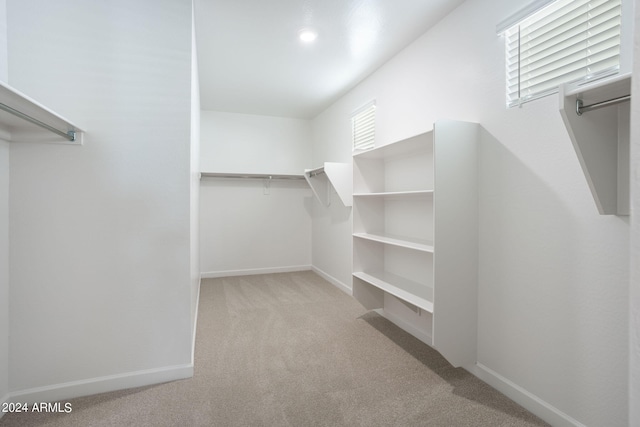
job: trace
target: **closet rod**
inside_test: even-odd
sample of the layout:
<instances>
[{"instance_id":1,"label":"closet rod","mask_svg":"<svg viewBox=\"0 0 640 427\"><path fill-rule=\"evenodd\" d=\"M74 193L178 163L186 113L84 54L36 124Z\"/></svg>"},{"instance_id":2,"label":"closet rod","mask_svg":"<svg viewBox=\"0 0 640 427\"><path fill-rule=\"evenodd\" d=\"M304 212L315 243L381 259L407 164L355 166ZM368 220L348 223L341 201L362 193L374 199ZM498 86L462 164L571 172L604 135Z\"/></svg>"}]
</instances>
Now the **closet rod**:
<instances>
[{"instance_id":1,"label":"closet rod","mask_svg":"<svg viewBox=\"0 0 640 427\"><path fill-rule=\"evenodd\" d=\"M254 174L230 173L209 173L203 172L201 174L201 178L231 178L238 179L236 178L245 179L274 179L297 180L304 180L304 176L300 175L276 175Z\"/></svg>"},{"instance_id":2,"label":"closet rod","mask_svg":"<svg viewBox=\"0 0 640 427\"><path fill-rule=\"evenodd\" d=\"M70 130L67 132L62 131L51 126L43 122L25 114L13 108L6 105L7 104L0 103L0 109L3 110L20 118L34 124L61 136L66 139L73 142L76 138L76 133L74 130Z\"/></svg>"},{"instance_id":3,"label":"closet rod","mask_svg":"<svg viewBox=\"0 0 640 427\"><path fill-rule=\"evenodd\" d=\"M307 173L308 177L312 177L326 173L323 167L320 168L308 171Z\"/></svg>"},{"instance_id":4,"label":"closet rod","mask_svg":"<svg viewBox=\"0 0 640 427\"><path fill-rule=\"evenodd\" d=\"M619 97L585 106L584 107L582 99L576 99L576 112L579 117L585 112L604 107L624 102L630 100L631 95L627 95Z\"/></svg>"}]
</instances>

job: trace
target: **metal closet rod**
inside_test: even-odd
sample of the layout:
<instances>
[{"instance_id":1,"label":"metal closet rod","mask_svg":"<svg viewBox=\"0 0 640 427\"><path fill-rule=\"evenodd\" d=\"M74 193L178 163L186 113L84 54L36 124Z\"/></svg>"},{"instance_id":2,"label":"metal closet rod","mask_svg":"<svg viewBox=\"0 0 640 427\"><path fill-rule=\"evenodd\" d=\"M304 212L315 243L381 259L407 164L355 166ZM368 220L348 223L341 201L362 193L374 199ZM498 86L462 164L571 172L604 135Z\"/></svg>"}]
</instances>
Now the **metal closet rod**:
<instances>
[{"instance_id":1,"label":"metal closet rod","mask_svg":"<svg viewBox=\"0 0 640 427\"><path fill-rule=\"evenodd\" d=\"M576 112L579 117L585 112L612 105L613 105L627 101L631 99L631 94L623 96L585 106L584 107L583 102L580 98L576 100Z\"/></svg>"},{"instance_id":2,"label":"metal closet rod","mask_svg":"<svg viewBox=\"0 0 640 427\"><path fill-rule=\"evenodd\" d=\"M299 175L277 175L255 174L229 173L209 173L203 172L201 174L201 178L229 178L238 179L236 178L245 179L267 179L269 180L274 179L297 180L303 180L305 176Z\"/></svg>"},{"instance_id":3,"label":"metal closet rod","mask_svg":"<svg viewBox=\"0 0 640 427\"><path fill-rule=\"evenodd\" d=\"M64 138L70 141L75 141L76 137L76 133L75 130L70 130L66 132L62 131L51 126L43 122L21 112L5 104L0 103L0 109L5 111L20 118L43 128L63 137Z\"/></svg>"}]
</instances>

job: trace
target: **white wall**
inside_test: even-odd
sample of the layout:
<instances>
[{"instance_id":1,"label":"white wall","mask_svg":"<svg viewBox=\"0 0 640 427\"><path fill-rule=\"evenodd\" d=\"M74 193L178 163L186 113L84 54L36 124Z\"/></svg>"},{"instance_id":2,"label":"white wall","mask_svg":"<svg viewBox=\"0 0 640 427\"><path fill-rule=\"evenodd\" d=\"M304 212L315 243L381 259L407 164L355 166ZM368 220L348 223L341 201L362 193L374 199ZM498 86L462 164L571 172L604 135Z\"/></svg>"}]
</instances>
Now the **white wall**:
<instances>
[{"instance_id":1,"label":"white wall","mask_svg":"<svg viewBox=\"0 0 640 427\"><path fill-rule=\"evenodd\" d=\"M9 314L9 244L8 240L9 224L9 143L0 137L0 404L4 400L9 391L8 376L8 368ZM6 13L6 0L0 0L0 81L7 82L8 78L7 72Z\"/></svg>"},{"instance_id":2,"label":"white wall","mask_svg":"<svg viewBox=\"0 0 640 427\"><path fill-rule=\"evenodd\" d=\"M311 155L310 124L309 120L209 111L203 111L201 129L201 170L208 172L225 172L287 174L302 174L304 168L310 168Z\"/></svg>"},{"instance_id":3,"label":"white wall","mask_svg":"<svg viewBox=\"0 0 640 427\"><path fill-rule=\"evenodd\" d=\"M190 375L191 354L190 218L191 0L158 0L91 2L80 0L8 0L9 75L13 86L74 121L86 131L83 146L12 143L10 161L11 316L10 323L10 388L14 397L33 396L33 388L46 386L59 391L56 398ZM73 391L61 383L82 381Z\"/></svg>"},{"instance_id":4,"label":"white wall","mask_svg":"<svg viewBox=\"0 0 640 427\"><path fill-rule=\"evenodd\" d=\"M266 190L264 180L203 178L201 182L200 217L200 236L201 270L205 278L223 275L282 271L311 268L311 191L305 181L272 180ZM305 168L311 168L311 133L309 120L203 111L201 118L201 170L205 172L232 172L266 174L302 174Z\"/></svg>"},{"instance_id":5,"label":"white wall","mask_svg":"<svg viewBox=\"0 0 640 427\"><path fill-rule=\"evenodd\" d=\"M485 129L480 149L480 242L478 347L479 366L475 372L508 389L556 425L578 422L591 426L625 426L628 419L628 348L629 218L599 215L558 111L557 95L511 109L505 109L503 41L495 32L496 24L527 4L529 0L469 0L314 120L314 162L349 156L349 114L374 97L377 101L377 144L384 144L431 129L434 120L447 118L480 122ZM340 222L329 232L315 224L325 218L314 219L314 265L323 265L327 273L343 278L349 258L333 259L330 252L348 239L346 223ZM549 407L536 404L533 396Z\"/></svg>"},{"instance_id":6,"label":"white wall","mask_svg":"<svg viewBox=\"0 0 640 427\"><path fill-rule=\"evenodd\" d=\"M630 411L629 426L640 425L640 100L640 7L636 7L635 14L634 75L632 80L631 123L631 190L632 194L631 201L631 257L630 304L630 375L630 393L629 397Z\"/></svg>"}]
</instances>

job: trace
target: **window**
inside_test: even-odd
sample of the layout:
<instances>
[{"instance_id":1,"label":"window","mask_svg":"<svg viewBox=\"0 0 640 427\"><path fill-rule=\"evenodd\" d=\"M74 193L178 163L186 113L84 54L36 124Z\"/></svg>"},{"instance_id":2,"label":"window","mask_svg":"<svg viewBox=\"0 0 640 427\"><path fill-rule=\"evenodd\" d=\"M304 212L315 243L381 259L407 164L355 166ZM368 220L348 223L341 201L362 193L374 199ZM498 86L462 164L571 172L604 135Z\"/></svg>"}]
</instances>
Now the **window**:
<instances>
[{"instance_id":1,"label":"window","mask_svg":"<svg viewBox=\"0 0 640 427\"><path fill-rule=\"evenodd\" d=\"M513 106L557 92L559 84L594 79L617 73L620 66L621 10L621 0L558 0L551 3L517 23L502 28L505 36L506 46L507 106Z\"/></svg>"},{"instance_id":2,"label":"window","mask_svg":"<svg viewBox=\"0 0 640 427\"><path fill-rule=\"evenodd\" d=\"M353 151L373 148L375 144L375 100L358 109L352 116L352 133Z\"/></svg>"}]
</instances>

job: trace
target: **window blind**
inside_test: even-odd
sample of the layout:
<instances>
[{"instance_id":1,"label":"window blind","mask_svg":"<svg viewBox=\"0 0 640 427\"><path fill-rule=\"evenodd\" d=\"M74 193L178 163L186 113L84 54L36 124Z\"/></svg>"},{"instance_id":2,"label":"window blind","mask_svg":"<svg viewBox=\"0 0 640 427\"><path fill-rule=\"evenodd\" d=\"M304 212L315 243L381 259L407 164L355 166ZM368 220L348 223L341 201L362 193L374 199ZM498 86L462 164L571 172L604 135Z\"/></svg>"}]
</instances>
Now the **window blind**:
<instances>
[{"instance_id":1,"label":"window blind","mask_svg":"<svg viewBox=\"0 0 640 427\"><path fill-rule=\"evenodd\" d=\"M375 141L375 111L376 109L375 102L371 102L360 109L352 116L352 128L353 150L366 150L374 147Z\"/></svg>"},{"instance_id":2,"label":"window blind","mask_svg":"<svg viewBox=\"0 0 640 427\"><path fill-rule=\"evenodd\" d=\"M620 55L621 0L558 0L506 30L507 104L513 106L557 92L560 84L596 78L616 73L619 69Z\"/></svg>"}]
</instances>

